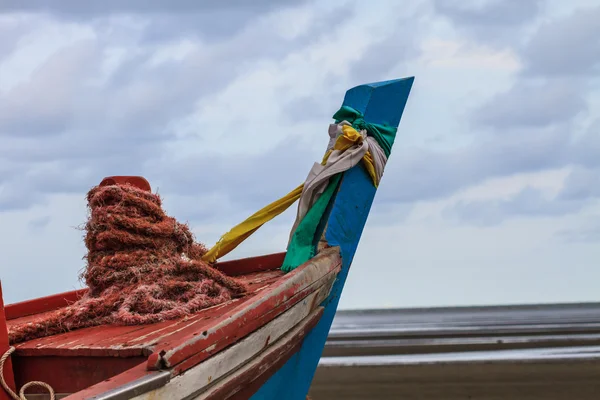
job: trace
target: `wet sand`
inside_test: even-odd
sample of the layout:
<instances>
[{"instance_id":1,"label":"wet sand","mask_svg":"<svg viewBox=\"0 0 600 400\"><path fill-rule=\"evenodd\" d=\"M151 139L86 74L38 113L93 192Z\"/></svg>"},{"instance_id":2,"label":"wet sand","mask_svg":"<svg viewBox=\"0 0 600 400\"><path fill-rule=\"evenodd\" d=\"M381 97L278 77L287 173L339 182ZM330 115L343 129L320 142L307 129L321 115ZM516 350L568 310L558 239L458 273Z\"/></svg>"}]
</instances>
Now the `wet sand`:
<instances>
[{"instance_id":1,"label":"wet sand","mask_svg":"<svg viewBox=\"0 0 600 400\"><path fill-rule=\"evenodd\" d=\"M442 365L429 365L349 367L319 367L309 394L313 400L357 400L370 399L393 400L397 399L442 400L502 400L506 399L531 400L596 400L600 398L600 360L577 360L566 362L555 361L541 362L475 363L458 365L450 363Z\"/></svg>"},{"instance_id":2,"label":"wet sand","mask_svg":"<svg viewBox=\"0 0 600 400\"><path fill-rule=\"evenodd\" d=\"M498 400L502 399L533 400L600 400L600 303L583 304L526 305L491 307L461 307L416 309L341 311L336 317L310 392L313 400L411 399L420 400Z\"/></svg>"}]
</instances>

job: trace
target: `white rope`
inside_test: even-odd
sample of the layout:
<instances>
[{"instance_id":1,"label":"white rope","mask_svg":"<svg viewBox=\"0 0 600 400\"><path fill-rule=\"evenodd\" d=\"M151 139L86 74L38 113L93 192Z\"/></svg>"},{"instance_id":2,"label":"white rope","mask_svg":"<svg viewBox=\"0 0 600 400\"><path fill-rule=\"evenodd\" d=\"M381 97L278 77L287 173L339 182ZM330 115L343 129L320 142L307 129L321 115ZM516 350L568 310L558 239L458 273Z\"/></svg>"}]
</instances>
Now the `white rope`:
<instances>
[{"instance_id":1,"label":"white rope","mask_svg":"<svg viewBox=\"0 0 600 400\"><path fill-rule=\"evenodd\" d=\"M15 348L11 346L2 356L0 359L0 382L5 391L15 400L27 400L25 394L25 390L31 387L35 386L39 386L45 388L49 392L50 396L50 400L55 400L55 394L53 388L45 382L35 381L29 382L22 386L20 390L18 395L10 388L4 378L4 364L8 358L15 350Z\"/></svg>"},{"instance_id":2,"label":"white rope","mask_svg":"<svg viewBox=\"0 0 600 400\"><path fill-rule=\"evenodd\" d=\"M327 161L324 165L320 163L314 163L305 181L302 193L299 200L296 218L291 230L288 242L288 247L291 242L294 232L310 208L314 205L329 183L330 178L337 174L348 170L358 164L363 158L368 151L371 154L375 170L376 185L380 180L387 162L387 158L383 150L375 138L368 136L366 130L361 130L359 133L363 138L362 142L357 143L349 148L342 151L333 149L336 141L343 133L342 127L345 125L352 126L349 122L344 120L337 124L330 124L328 131L330 140L328 141L327 151L332 150Z\"/></svg>"}]
</instances>

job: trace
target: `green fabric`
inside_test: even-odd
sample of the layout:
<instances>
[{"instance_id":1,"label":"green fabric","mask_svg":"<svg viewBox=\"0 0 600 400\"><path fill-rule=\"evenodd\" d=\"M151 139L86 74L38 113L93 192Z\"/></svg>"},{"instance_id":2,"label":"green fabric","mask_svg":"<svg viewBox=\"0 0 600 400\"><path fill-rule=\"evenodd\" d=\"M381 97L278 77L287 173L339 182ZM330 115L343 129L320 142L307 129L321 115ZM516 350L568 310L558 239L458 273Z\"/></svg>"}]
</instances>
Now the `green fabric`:
<instances>
[{"instance_id":1,"label":"green fabric","mask_svg":"<svg viewBox=\"0 0 600 400\"><path fill-rule=\"evenodd\" d=\"M390 157L391 150L397 130L396 128L388 126L366 122L363 115L357 110L348 106L342 106L333 116L336 123L338 123L344 120L348 121L355 129L360 130L365 129L368 135L375 138L385 153L386 157Z\"/></svg>"},{"instance_id":2,"label":"green fabric","mask_svg":"<svg viewBox=\"0 0 600 400\"><path fill-rule=\"evenodd\" d=\"M293 234L281 269L286 272L290 272L313 257L314 257L316 250L314 243L314 239L317 234L317 230L320 222L330 201L334 194L342 174L337 174L331 178L327 187L297 226L296 230Z\"/></svg>"},{"instance_id":3,"label":"green fabric","mask_svg":"<svg viewBox=\"0 0 600 400\"><path fill-rule=\"evenodd\" d=\"M281 269L288 273L315 256L316 248L314 241L319 224L336 189L342 174L338 174L332 177L326 189L300 222L292 236L284 262ZM375 138L383 150L387 157L389 157L397 129L393 127L366 122L363 115L357 110L348 106L343 106L332 116L337 124L344 120L349 122L357 130L366 130L368 135Z\"/></svg>"}]
</instances>

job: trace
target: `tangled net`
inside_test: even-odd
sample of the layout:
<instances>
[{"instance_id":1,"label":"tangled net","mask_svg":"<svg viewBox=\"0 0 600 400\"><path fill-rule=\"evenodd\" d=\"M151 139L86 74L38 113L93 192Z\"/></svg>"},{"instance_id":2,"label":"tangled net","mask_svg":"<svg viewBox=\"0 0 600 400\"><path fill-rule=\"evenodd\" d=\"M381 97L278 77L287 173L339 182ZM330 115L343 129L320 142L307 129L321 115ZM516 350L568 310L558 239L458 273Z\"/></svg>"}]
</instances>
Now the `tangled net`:
<instances>
[{"instance_id":1,"label":"tangled net","mask_svg":"<svg viewBox=\"0 0 600 400\"><path fill-rule=\"evenodd\" d=\"M200 258L208 251L202 244L196 243L188 227L165 214L161 207L160 196L132 186L118 184L91 188L87 196L90 217L86 225L87 266L81 275L90 290L77 302L47 315L42 320L13 326L8 333L10 342L15 343L86 327L104 324L134 325L159 322L188 315L202 309L222 303L244 294L246 288L243 284L211 267Z\"/></svg>"}]
</instances>

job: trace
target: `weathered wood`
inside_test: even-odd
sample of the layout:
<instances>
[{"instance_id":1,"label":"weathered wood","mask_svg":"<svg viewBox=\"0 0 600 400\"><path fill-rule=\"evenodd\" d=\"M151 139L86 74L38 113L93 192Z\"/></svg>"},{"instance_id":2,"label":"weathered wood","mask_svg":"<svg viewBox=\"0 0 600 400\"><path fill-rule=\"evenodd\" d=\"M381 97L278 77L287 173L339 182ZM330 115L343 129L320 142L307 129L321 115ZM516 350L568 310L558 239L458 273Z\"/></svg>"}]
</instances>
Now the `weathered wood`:
<instances>
[{"instance_id":1,"label":"weathered wood","mask_svg":"<svg viewBox=\"0 0 600 400\"><path fill-rule=\"evenodd\" d=\"M335 277L331 277L320 289L312 293L302 301L275 319L234 345L209 358L199 365L172 379L168 384L161 388L136 397L135 400L148 400L156 398L167 399L165 398L182 399L197 395L227 375L235 371L243 365L251 360L296 327L316 309L318 304L328 295Z\"/></svg>"},{"instance_id":2,"label":"weathered wood","mask_svg":"<svg viewBox=\"0 0 600 400\"><path fill-rule=\"evenodd\" d=\"M0 356L6 353L5 352L9 350L9 346L8 333L4 306L2 292L2 286L0 280ZM15 392L15 385L12 362L11 358L9 357L4 364L3 376L8 386ZM9 395L0 385L0 400L11 400Z\"/></svg>"},{"instance_id":3,"label":"weathered wood","mask_svg":"<svg viewBox=\"0 0 600 400\"><path fill-rule=\"evenodd\" d=\"M169 381L170 375L168 372L160 371L147 371L145 361L132 368L107 380L101 382L95 385L89 387L76 393L71 394L65 399L70 400L88 400L105 396L112 392L113 393L124 387L131 387L142 382L150 382L150 389L145 385L144 391L152 390L165 385ZM117 396L119 398L129 400L139 393L133 395Z\"/></svg>"},{"instance_id":4,"label":"weathered wood","mask_svg":"<svg viewBox=\"0 0 600 400\"><path fill-rule=\"evenodd\" d=\"M89 387L130 369L143 362L146 357L129 357L125 358L105 357L85 357L81 356L75 357L46 356L34 357L23 357L15 356L14 361L14 369L17 387L21 387L29 381L41 381L47 383L58 393L73 393ZM32 388L27 392L34 392L37 390Z\"/></svg>"},{"instance_id":5,"label":"weathered wood","mask_svg":"<svg viewBox=\"0 0 600 400\"><path fill-rule=\"evenodd\" d=\"M279 269L240 276L254 291L253 295L205 310L186 319L141 326L103 326L77 330L20 344L18 348L20 379L24 381L33 379L46 381L56 386L59 392L75 392L67 399L81 399L114 391L120 387L130 385L132 381L151 379L153 371L147 371L148 361L143 362L144 357L161 354L161 366L174 367L169 374L173 376L186 372L183 376L190 376L194 370L210 375L212 381L232 372L255 356L279 337L289 331L318 306L330 291L341 265L339 249L331 248L290 274L284 274ZM68 373L74 365L84 360L90 368L81 368L83 375ZM38 316L31 315L10 321L12 323L35 320ZM172 365L162 360L166 355L175 355L167 360L176 360ZM182 355L179 350L190 351L190 344L194 351ZM234 347L243 344L247 346L260 344L260 347ZM56 374L56 369L66 373ZM199 384L202 380L196 379L194 383ZM204 360L202 365L193 367ZM96 365L94 359L101 361Z\"/></svg>"},{"instance_id":6,"label":"weathered wood","mask_svg":"<svg viewBox=\"0 0 600 400\"><path fill-rule=\"evenodd\" d=\"M64 307L76 301L86 293L88 288L62 293L11 304L6 306L6 315L8 320L11 320L32 315L44 313Z\"/></svg>"},{"instance_id":7,"label":"weathered wood","mask_svg":"<svg viewBox=\"0 0 600 400\"><path fill-rule=\"evenodd\" d=\"M257 272L275 270L281 267L285 258L286 252L277 253L234 260L216 263L216 268L230 276L237 276Z\"/></svg>"},{"instance_id":8,"label":"weathered wood","mask_svg":"<svg viewBox=\"0 0 600 400\"><path fill-rule=\"evenodd\" d=\"M184 365L177 368L181 370L185 370L202 361L253 331L257 329L294 305L316 289L315 285L329 274L339 269L341 262L338 248L330 248L284 277L280 282L267 288L251 302L246 302L231 312L222 316L207 329L200 332L183 329L165 345L157 346L154 354L149 357L148 362L149 369L157 369L161 367L172 367L185 361Z\"/></svg>"},{"instance_id":9,"label":"weathered wood","mask_svg":"<svg viewBox=\"0 0 600 400\"><path fill-rule=\"evenodd\" d=\"M318 307L313 313L265 351L224 380L197 397L196 400L204 400L247 399L260 388L276 370L278 370L294 353L298 351L303 339L318 322L323 312L323 307Z\"/></svg>"},{"instance_id":10,"label":"weathered wood","mask_svg":"<svg viewBox=\"0 0 600 400\"><path fill-rule=\"evenodd\" d=\"M304 300L324 285L330 287L339 272L339 268L328 272L325 276L324 276L302 290L293 295L274 309L261 315L258 320L254 320L251 324L255 324L258 326L262 326L265 322L277 317L277 316L297 303ZM198 363L197 358L204 358L207 352L202 352L176 365L174 369L175 373L180 373L192 368ZM319 296L318 298L314 298L312 301L317 302L313 305L315 306L323 299Z\"/></svg>"}]
</instances>

